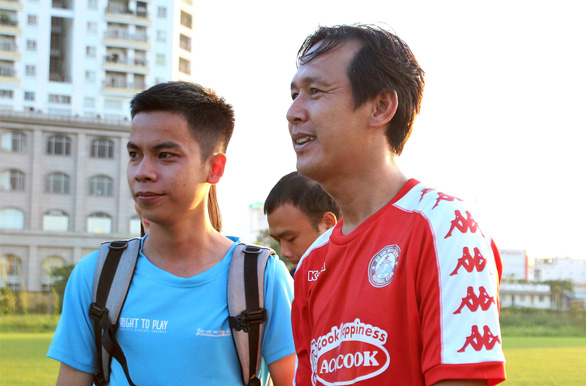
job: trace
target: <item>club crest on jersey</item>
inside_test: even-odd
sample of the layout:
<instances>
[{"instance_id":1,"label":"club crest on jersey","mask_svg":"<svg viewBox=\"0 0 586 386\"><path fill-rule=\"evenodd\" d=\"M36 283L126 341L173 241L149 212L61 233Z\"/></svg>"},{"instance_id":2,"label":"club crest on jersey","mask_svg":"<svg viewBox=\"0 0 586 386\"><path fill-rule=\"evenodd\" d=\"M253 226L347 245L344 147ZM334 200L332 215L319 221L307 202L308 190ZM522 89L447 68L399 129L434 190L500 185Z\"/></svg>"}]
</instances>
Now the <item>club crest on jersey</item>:
<instances>
[{"instance_id":1,"label":"club crest on jersey","mask_svg":"<svg viewBox=\"0 0 586 386\"><path fill-rule=\"evenodd\" d=\"M394 275L397 265L399 261L400 249L397 245L391 245L383 248L383 249L373 256L369 264L368 273L369 281L374 287L379 288L387 286L391 281Z\"/></svg>"}]
</instances>

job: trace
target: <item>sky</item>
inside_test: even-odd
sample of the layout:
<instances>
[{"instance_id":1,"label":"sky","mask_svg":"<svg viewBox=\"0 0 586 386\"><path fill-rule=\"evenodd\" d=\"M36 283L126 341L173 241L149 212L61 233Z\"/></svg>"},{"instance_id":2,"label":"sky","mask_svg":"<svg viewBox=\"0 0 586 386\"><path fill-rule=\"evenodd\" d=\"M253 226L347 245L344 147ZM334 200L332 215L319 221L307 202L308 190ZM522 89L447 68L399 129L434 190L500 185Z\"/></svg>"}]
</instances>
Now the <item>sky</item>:
<instances>
[{"instance_id":1,"label":"sky","mask_svg":"<svg viewBox=\"0 0 586 386\"><path fill-rule=\"evenodd\" d=\"M213 89L234 106L236 117L235 133L228 149L227 170L217 189L226 234L245 234L250 224L248 204L263 202L273 185L284 175L295 170L295 158L285 116L291 102L290 83L296 69L296 54L303 40L319 26L360 23L374 24L390 29L408 43L426 74L422 110L415 122L412 136L398 160L403 172L427 185L464 199L474 205L473 215L484 231L490 234L501 249L526 249L532 258L557 257L585 258L586 208L582 195L586 193L585 111L586 101L586 26L580 1L497 1L485 2L459 1L334 1L306 0L285 2L228 0L222 2L196 1L194 81Z\"/></svg>"}]
</instances>

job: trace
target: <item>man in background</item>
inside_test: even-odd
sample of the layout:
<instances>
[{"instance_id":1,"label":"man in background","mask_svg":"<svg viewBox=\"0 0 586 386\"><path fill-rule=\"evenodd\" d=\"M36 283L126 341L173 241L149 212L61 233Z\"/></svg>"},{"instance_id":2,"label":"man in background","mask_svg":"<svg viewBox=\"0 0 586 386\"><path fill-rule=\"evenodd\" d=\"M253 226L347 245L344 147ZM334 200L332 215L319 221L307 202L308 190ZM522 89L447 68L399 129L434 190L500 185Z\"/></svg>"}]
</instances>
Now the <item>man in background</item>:
<instances>
[{"instance_id":1,"label":"man in background","mask_svg":"<svg viewBox=\"0 0 586 386\"><path fill-rule=\"evenodd\" d=\"M295 172L283 176L269 193L264 205L264 213L268 215L269 231L270 235L280 246L282 255L294 266L290 271L293 276L299 261L305 252L319 236L334 226L340 217L340 211L336 202L328 193L323 190L319 184Z\"/></svg>"}]
</instances>

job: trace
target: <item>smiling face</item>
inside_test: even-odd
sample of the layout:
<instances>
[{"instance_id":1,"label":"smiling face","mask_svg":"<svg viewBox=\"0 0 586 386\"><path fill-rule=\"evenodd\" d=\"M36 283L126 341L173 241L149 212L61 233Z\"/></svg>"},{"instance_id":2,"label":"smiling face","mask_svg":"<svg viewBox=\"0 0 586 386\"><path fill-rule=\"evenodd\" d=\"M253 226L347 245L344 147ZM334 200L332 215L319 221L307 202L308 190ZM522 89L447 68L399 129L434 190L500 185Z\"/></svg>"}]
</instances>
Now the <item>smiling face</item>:
<instances>
[{"instance_id":1,"label":"smiling face","mask_svg":"<svg viewBox=\"0 0 586 386\"><path fill-rule=\"evenodd\" d=\"M337 173L344 173L344 168L356 168L356 162L368 148L368 142L365 135L369 120L370 104L366 103L356 108L347 71L356 51L360 48L360 42L352 41L335 48L305 64L300 65L291 85L292 104L287 113L289 124L289 130L297 157L297 170L302 174L319 182L335 177Z\"/></svg>"},{"instance_id":2,"label":"smiling face","mask_svg":"<svg viewBox=\"0 0 586 386\"><path fill-rule=\"evenodd\" d=\"M208 179L206 161L202 161L199 143L192 136L186 120L180 115L167 112L137 113L132 121L128 149L130 159L127 170L128 183L136 203L140 208L142 215L154 223L166 224L192 214L195 208L202 207L209 187L204 185Z\"/></svg>"}]
</instances>

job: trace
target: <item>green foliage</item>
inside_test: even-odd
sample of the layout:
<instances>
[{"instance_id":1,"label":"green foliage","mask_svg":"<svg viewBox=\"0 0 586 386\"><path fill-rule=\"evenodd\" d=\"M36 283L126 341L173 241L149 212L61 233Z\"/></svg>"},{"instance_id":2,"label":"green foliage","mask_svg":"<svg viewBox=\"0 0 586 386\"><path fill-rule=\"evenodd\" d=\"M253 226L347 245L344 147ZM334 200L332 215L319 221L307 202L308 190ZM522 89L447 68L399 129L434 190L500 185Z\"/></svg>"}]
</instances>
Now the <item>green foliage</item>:
<instances>
[{"instance_id":1,"label":"green foliage","mask_svg":"<svg viewBox=\"0 0 586 386\"><path fill-rule=\"evenodd\" d=\"M7 288L0 288L0 315L10 315L16 313L16 297L13 291Z\"/></svg>"},{"instance_id":2,"label":"green foliage","mask_svg":"<svg viewBox=\"0 0 586 386\"><path fill-rule=\"evenodd\" d=\"M547 310L528 308L519 308L511 307L501 309L500 316L501 328L503 336L577 336L586 337L586 311L573 309L569 311L553 310Z\"/></svg>"},{"instance_id":3,"label":"green foliage","mask_svg":"<svg viewBox=\"0 0 586 386\"><path fill-rule=\"evenodd\" d=\"M18 315L13 314L9 315L3 315L0 319L0 332L19 332L36 333L53 332L57 325L60 315L40 314Z\"/></svg>"},{"instance_id":4,"label":"green foliage","mask_svg":"<svg viewBox=\"0 0 586 386\"><path fill-rule=\"evenodd\" d=\"M271 248L276 252L280 259L280 260L284 262L288 269L290 269L293 267L289 261L282 256L280 247L278 243L271 237L268 230L263 230L258 233L256 244L258 245L267 246Z\"/></svg>"},{"instance_id":5,"label":"green foliage","mask_svg":"<svg viewBox=\"0 0 586 386\"><path fill-rule=\"evenodd\" d=\"M67 265L63 266L54 268L51 273L51 277L55 279L52 285L52 292L57 295L55 302L55 308L53 309L58 309L58 313L60 314L62 310L63 298L67 282L69 278L74 267L74 265Z\"/></svg>"}]
</instances>

